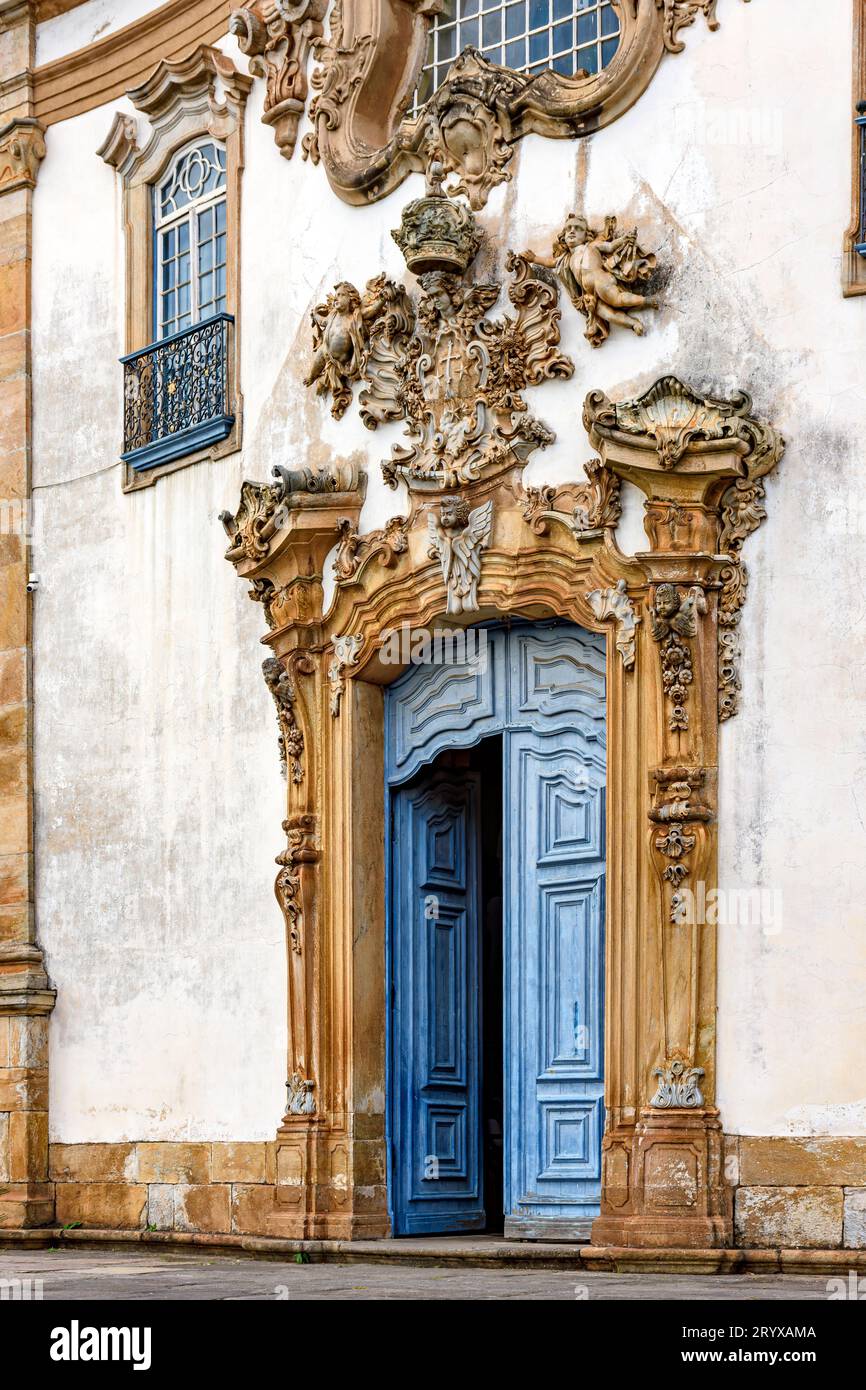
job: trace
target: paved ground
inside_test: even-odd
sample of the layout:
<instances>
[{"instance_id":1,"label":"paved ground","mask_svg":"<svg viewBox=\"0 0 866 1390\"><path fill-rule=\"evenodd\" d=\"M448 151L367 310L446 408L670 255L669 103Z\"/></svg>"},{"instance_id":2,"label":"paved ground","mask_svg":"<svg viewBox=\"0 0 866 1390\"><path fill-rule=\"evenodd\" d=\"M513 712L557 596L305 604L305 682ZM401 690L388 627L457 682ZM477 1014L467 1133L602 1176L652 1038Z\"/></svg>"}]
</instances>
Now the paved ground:
<instances>
[{"instance_id":1,"label":"paved ground","mask_svg":"<svg viewBox=\"0 0 866 1390\"><path fill-rule=\"evenodd\" d=\"M41 1280L44 1300L404 1300L698 1300L828 1300L827 1277L764 1275L721 1276L631 1275L533 1270L422 1267L375 1264L298 1264L227 1255L199 1255L67 1250L14 1252L0 1250L0 1280Z\"/></svg>"}]
</instances>

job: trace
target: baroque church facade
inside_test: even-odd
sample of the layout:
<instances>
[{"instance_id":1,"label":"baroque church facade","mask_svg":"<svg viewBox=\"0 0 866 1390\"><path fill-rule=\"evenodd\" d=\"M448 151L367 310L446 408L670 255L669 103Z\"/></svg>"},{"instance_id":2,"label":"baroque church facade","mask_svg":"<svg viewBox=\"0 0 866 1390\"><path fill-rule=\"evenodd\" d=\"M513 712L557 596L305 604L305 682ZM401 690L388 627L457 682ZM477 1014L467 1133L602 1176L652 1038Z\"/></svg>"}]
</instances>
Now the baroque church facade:
<instances>
[{"instance_id":1,"label":"baroque church facade","mask_svg":"<svg viewBox=\"0 0 866 1390\"><path fill-rule=\"evenodd\" d=\"M244 8L213 0L0 0L0 264L2 891L0 902L0 1230L63 1228L221 1242L354 1241L480 1233L573 1245L587 1262L627 1269L669 1259L698 1270L857 1264L866 1248L866 836L858 772L864 765L866 506L861 455L866 271L866 3L846 0L257 0Z\"/></svg>"}]
</instances>

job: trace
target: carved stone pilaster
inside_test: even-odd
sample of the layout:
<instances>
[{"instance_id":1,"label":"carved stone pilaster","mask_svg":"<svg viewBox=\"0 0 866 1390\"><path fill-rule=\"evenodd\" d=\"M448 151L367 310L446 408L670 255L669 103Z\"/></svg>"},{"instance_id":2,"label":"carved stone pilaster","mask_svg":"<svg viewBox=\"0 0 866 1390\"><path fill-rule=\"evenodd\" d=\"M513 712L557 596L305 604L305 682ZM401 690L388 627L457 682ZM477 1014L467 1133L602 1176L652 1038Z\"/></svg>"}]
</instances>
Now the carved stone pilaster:
<instances>
[{"instance_id":1,"label":"carved stone pilaster","mask_svg":"<svg viewBox=\"0 0 866 1390\"><path fill-rule=\"evenodd\" d=\"M604 1139L604 1162L611 1179L603 1189L602 1214L593 1227L593 1240L607 1244L713 1246L731 1239L729 1203L721 1168L720 1123L715 1103L715 928L693 909L717 880L716 806L719 708L718 692L724 680L719 656L720 596L738 574L741 543L763 516L763 476L780 460L784 444L775 431L752 418L745 393L725 401L697 394L676 379L667 376L636 400L614 403L598 392L587 396L584 421L605 465L645 492L645 526L652 548L637 557L648 579L649 636L657 654L655 711L646 726L646 748L653 760L648 768L647 847L657 891L641 908L647 1030L642 1045L647 1063L634 1126L615 1120Z\"/></svg>"}]
</instances>

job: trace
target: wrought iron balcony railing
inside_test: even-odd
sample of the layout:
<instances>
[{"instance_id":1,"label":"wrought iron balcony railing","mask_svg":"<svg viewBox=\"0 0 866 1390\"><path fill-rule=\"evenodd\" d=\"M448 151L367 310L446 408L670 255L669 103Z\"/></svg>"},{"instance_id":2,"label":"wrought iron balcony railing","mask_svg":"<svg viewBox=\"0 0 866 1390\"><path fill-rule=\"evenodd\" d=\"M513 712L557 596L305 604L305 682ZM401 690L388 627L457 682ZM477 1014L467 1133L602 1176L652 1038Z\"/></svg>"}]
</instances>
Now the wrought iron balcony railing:
<instances>
[{"instance_id":1,"label":"wrought iron balcony railing","mask_svg":"<svg viewBox=\"0 0 866 1390\"><path fill-rule=\"evenodd\" d=\"M122 456L136 471L143 471L183 456L226 438L234 423L229 392L229 341L234 321L232 316L222 313L122 358L124 369L124 450Z\"/></svg>"}]
</instances>

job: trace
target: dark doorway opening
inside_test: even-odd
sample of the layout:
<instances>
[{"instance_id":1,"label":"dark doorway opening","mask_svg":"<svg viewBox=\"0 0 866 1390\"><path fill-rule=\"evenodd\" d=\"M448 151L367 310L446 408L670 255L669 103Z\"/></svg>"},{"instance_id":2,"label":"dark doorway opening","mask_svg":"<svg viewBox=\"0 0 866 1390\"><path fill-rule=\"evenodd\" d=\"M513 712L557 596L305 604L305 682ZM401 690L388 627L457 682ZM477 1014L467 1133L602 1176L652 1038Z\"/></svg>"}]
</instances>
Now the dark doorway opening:
<instances>
[{"instance_id":1,"label":"dark doorway opening","mask_svg":"<svg viewBox=\"0 0 866 1390\"><path fill-rule=\"evenodd\" d=\"M478 998L481 1026L481 1119L483 1155L485 1226L487 1233L502 1233L504 1226L504 974L503 951L503 739L498 735L485 739L473 749L442 753L433 766L458 772L462 769L479 774L481 783L480 812L481 846L479 896L480 963L480 986Z\"/></svg>"}]
</instances>

